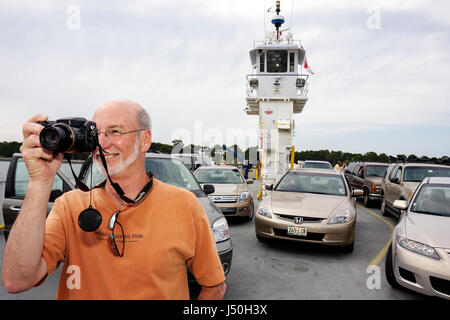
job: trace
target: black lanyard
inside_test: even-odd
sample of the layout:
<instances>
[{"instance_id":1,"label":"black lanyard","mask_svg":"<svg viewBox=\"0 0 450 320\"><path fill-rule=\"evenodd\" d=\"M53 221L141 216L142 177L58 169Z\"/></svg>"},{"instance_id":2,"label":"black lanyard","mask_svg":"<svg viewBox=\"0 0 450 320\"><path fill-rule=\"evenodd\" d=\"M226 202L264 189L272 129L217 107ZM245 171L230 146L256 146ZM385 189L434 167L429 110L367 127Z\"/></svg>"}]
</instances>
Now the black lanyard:
<instances>
[{"instance_id":1,"label":"black lanyard","mask_svg":"<svg viewBox=\"0 0 450 320\"><path fill-rule=\"evenodd\" d=\"M99 152L101 160L107 174L107 177L111 184L114 189L120 197L123 200L128 203L137 203L143 199L147 195L151 189L153 185L153 173L149 172L149 176L150 180L142 189L134 200L131 199L126 196L123 190L118 183L113 182L109 174L105 158L103 152L103 150L99 144ZM68 154L64 154L64 155L68 162L77 185L79 189L86 192L90 191L92 190L78 178L73 169L70 161L70 157ZM102 187L106 184L106 179L104 182L92 188L92 189ZM92 156L92 161L91 166L93 166L94 156Z\"/></svg>"}]
</instances>

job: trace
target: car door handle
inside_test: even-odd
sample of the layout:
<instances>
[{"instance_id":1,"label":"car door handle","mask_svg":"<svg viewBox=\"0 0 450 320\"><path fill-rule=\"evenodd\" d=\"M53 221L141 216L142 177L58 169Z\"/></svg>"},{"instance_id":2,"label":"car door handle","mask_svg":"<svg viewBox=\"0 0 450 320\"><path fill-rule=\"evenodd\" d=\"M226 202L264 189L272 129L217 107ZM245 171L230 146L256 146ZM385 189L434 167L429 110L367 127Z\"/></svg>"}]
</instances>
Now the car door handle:
<instances>
[{"instance_id":1,"label":"car door handle","mask_svg":"<svg viewBox=\"0 0 450 320\"><path fill-rule=\"evenodd\" d=\"M21 207L14 206L11 206L8 208L12 211L20 211L21 209Z\"/></svg>"}]
</instances>

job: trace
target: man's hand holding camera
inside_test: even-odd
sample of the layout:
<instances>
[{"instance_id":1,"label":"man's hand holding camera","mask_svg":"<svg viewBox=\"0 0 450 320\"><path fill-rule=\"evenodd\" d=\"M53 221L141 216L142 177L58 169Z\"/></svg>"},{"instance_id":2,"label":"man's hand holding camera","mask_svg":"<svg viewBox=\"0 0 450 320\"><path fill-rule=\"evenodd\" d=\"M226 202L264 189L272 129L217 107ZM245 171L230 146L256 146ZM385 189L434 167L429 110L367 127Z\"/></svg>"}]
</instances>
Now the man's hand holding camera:
<instances>
[{"instance_id":1,"label":"man's hand holding camera","mask_svg":"<svg viewBox=\"0 0 450 320\"><path fill-rule=\"evenodd\" d=\"M40 142L39 137L40 133L44 127L37 122L48 121L48 116L39 114L29 119L23 126L22 129L24 140L20 149L30 177L30 183L48 184L52 185L56 173L60 167L64 156L61 153L55 154L50 150L43 148Z\"/></svg>"}]
</instances>

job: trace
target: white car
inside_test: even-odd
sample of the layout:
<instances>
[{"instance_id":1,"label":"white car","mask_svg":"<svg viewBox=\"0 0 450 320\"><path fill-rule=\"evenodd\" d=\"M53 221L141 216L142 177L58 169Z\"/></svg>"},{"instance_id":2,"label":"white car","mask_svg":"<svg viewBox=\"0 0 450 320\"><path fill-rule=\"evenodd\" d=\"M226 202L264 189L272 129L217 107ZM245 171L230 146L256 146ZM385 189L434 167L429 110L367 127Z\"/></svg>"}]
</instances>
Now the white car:
<instances>
[{"instance_id":1,"label":"white car","mask_svg":"<svg viewBox=\"0 0 450 320\"><path fill-rule=\"evenodd\" d=\"M392 243L386 256L385 268L387 280L392 286L398 288L402 286L426 295L450 299L450 178L436 177L429 177L424 179L413 195L410 201L396 200L393 206L403 211L398 224L394 229Z\"/></svg>"},{"instance_id":2,"label":"white car","mask_svg":"<svg viewBox=\"0 0 450 320\"><path fill-rule=\"evenodd\" d=\"M330 162L326 161L312 160L307 160L303 162L302 168L319 169L333 169L333 168Z\"/></svg>"}]
</instances>

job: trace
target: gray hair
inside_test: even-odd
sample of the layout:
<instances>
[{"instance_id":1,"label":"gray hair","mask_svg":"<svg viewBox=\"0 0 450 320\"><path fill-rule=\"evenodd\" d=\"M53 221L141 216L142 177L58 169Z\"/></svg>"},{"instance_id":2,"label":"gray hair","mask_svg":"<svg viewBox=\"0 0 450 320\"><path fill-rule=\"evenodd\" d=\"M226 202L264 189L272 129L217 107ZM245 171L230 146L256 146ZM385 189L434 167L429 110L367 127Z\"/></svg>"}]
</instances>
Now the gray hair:
<instances>
[{"instance_id":1,"label":"gray hair","mask_svg":"<svg viewBox=\"0 0 450 320\"><path fill-rule=\"evenodd\" d=\"M139 128L146 128L151 130L151 119L149 115L145 109L144 108L140 108L137 113L137 122L139 126Z\"/></svg>"}]
</instances>

